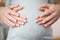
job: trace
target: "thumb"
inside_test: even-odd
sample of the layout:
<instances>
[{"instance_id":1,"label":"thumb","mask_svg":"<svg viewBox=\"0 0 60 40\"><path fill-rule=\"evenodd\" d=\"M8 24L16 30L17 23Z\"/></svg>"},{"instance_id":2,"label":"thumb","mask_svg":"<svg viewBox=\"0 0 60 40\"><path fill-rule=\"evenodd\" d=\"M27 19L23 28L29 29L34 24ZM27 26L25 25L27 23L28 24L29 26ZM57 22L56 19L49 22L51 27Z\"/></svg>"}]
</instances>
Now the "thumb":
<instances>
[{"instance_id":1,"label":"thumb","mask_svg":"<svg viewBox=\"0 0 60 40\"><path fill-rule=\"evenodd\" d=\"M45 10L50 8L51 4L44 4L40 6L39 9L39 10L44 11L45 11Z\"/></svg>"},{"instance_id":2,"label":"thumb","mask_svg":"<svg viewBox=\"0 0 60 40\"><path fill-rule=\"evenodd\" d=\"M19 5L10 5L9 8L12 9L19 7Z\"/></svg>"}]
</instances>

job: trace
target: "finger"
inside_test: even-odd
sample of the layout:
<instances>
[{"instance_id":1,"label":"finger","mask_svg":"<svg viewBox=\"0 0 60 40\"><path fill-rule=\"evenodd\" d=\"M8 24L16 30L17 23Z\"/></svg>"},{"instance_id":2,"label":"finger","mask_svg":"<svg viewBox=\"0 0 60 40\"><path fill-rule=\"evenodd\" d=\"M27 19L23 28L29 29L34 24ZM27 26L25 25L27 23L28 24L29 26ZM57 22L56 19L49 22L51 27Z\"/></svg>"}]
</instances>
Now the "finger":
<instances>
[{"instance_id":1,"label":"finger","mask_svg":"<svg viewBox=\"0 0 60 40\"><path fill-rule=\"evenodd\" d=\"M23 22L27 22L28 21L20 18L21 19L17 21Z\"/></svg>"},{"instance_id":2,"label":"finger","mask_svg":"<svg viewBox=\"0 0 60 40\"><path fill-rule=\"evenodd\" d=\"M16 16L11 15L14 19L18 20L22 19Z\"/></svg>"},{"instance_id":3,"label":"finger","mask_svg":"<svg viewBox=\"0 0 60 40\"><path fill-rule=\"evenodd\" d=\"M10 12L9 10L9 15L19 16L20 15L16 12L12 10Z\"/></svg>"},{"instance_id":4,"label":"finger","mask_svg":"<svg viewBox=\"0 0 60 40\"><path fill-rule=\"evenodd\" d=\"M19 5L12 5L8 7L11 9L13 9L19 7Z\"/></svg>"},{"instance_id":5,"label":"finger","mask_svg":"<svg viewBox=\"0 0 60 40\"><path fill-rule=\"evenodd\" d=\"M12 17L17 20L22 22L26 22L26 20L19 17L13 16Z\"/></svg>"},{"instance_id":6,"label":"finger","mask_svg":"<svg viewBox=\"0 0 60 40\"><path fill-rule=\"evenodd\" d=\"M45 9L43 8L48 9L50 8L52 4L44 4L39 7L40 10L44 10Z\"/></svg>"},{"instance_id":7,"label":"finger","mask_svg":"<svg viewBox=\"0 0 60 40\"><path fill-rule=\"evenodd\" d=\"M36 18L37 22L38 20L42 20L46 18L47 17L49 16L45 16L41 18L39 14Z\"/></svg>"},{"instance_id":8,"label":"finger","mask_svg":"<svg viewBox=\"0 0 60 40\"><path fill-rule=\"evenodd\" d=\"M14 26L9 24L5 21L5 20L3 22L8 26Z\"/></svg>"},{"instance_id":9,"label":"finger","mask_svg":"<svg viewBox=\"0 0 60 40\"><path fill-rule=\"evenodd\" d=\"M15 26L19 27L20 26L17 22L15 25Z\"/></svg>"},{"instance_id":10,"label":"finger","mask_svg":"<svg viewBox=\"0 0 60 40\"><path fill-rule=\"evenodd\" d=\"M56 13L53 13L41 22L43 24L48 22L54 18L55 16L56 18Z\"/></svg>"},{"instance_id":11,"label":"finger","mask_svg":"<svg viewBox=\"0 0 60 40\"><path fill-rule=\"evenodd\" d=\"M7 24L9 26L15 26L15 24L10 21L6 18L3 19L5 20L3 20L5 24Z\"/></svg>"},{"instance_id":12,"label":"finger","mask_svg":"<svg viewBox=\"0 0 60 40\"><path fill-rule=\"evenodd\" d=\"M24 22L18 21L17 23L21 25L24 25L26 23Z\"/></svg>"},{"instance_id":13,"label":"finger","mask_svg":"<svg viewBox=\"0 0 60 40\"><path fill-rule=\"evenodd\" d=\"M42 22L41 21L45 18L38 18L40 19L36 19L36 23Z\"/></svg>"},{"instance_id":14,"label":"finger","mask_svg":"<svg viewBox=\"0 0 60 40\"><path fill-rule=\"evenodd\" d=\"M25 19L27 19L25 16L20 14L20 18Z\"/></svg>"},{"instance_id":15,"label":"finger","mask_svg":"<svg viewBox=\"0 0 60 40\"><path fill-rule=\"evenodd\" d=\"M39 19L38 18L37 22L40 26L41 24L41 22L47 17L44 17Z\"/></svg>"},{"instance_id":16,"label":"finger","mask_svg":"<svg viewBox=\"0 0 60 40\"><path fill-rule=\"evenodd\" d=\"M45 28L46 27L50 26L59 18L57 17L53 18L52 20L45 24L43 24Z\"/></svg>"},{"instance_id":17,"label":"finger","mask_svg":"<svg viewBox=\"0 0 60 40\"><path fill-rule=\"evenodd\" d=\"M8 18L10 21L15 23L16 21L16 19L13 19L15 18L10 15L7 15L6 18Z\"/></svg>"},{"instance_id":18,"label":"finger","mask_svg":"<svg viewBox=\"0 0 60 40\"><path fill-rule=\"evenodd\" d=\"M40 19L40 15L39 14L36 18L36 20Z\"/></svg>"},{"instance_id":19,"label":"finger","mask_svg":"<svg viewBox=\"0 0 60 40\"><path fill-rule=\"evenodd\" d=\"M41 6L40 5L39 10L44 11L47 9L50 9L47 7L51 7L47 5L49 4L45 4Z\"/></svg>"},{"instance_id":20,"label":"finger","mask_svg":"<svg viewBox=\"0 0 60 40\"><path fill-rule=\"evenodd\" d=\"M28 21L20 18L21 19L17 21L23 22L27 22Z\"/></svg>"},{"instance_id":21,"label":"finger","mask_svg":"<svg viewBox=\"0 0 60 40\"><path fill-rule=\"evenodd\" d=\"M47 16L53 13L54 10L50 9L49 10L47 9L46 8L45 12L44 12L40 15L38 16L42 17Z\"/></svg>"},{"instance_id":22,"label":"finger","mask_svg":"<svg viewBox=\"0 0 60 40\"><path fill-rule=\"evenodd\" d=\"M48 8L41 8L38 10L43 11L44 11Z\"/></svg>"},{"instance_id":23,"label":"finger","mask_svg":"<svg viewBox=\"0 0 60 40\"><path fill-rule=\"evenodd\" d=\"M20 5L19 7L12 9L17 12L18 11L23 9L22 5L21 7Z\"/></svg>"}]
</instances>

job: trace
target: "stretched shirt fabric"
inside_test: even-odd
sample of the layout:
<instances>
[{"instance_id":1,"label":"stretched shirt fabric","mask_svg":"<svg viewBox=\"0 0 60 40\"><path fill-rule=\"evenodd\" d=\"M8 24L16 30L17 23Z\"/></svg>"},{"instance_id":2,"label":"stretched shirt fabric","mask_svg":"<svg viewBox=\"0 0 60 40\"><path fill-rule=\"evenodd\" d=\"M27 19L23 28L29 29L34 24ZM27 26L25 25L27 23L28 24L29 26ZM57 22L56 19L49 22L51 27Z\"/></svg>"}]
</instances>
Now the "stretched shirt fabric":
<instances>
[{"instance_id":1,"label":"stretched shirt fabric","mask_svg":"<svg viewBox=\"0 0 60 40\"><path fill-rule=\"evenodd\" d=\"M35 22L36 16L37 16L42 13L42 12L38 10L39 6L43 4L47 4L48 2L48 0L12 0L11 3L11 5L18 4L24 7L24 9L19 11L18 13L19 13L26 16L27 17L27 21L28 21L26 24L19 27L15 27L15 28L10 27L7 38L7 40L52 40L52 32L50 27L45 28L41 25L39 25Z\"/></svg>"}]
</instances>

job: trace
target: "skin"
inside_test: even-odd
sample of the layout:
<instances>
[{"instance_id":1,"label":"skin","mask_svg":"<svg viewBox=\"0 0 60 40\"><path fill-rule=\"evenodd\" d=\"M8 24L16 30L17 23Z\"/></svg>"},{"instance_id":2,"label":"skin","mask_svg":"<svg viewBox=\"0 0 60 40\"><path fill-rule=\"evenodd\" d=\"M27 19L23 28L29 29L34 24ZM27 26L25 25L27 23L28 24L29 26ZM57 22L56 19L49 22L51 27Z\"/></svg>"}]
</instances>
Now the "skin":
<instances>
[{"instance_id":1,"label":"skin","mask_svg":"<svg viewBox=\"0 0 60 40\"><path fill-rule=\"evenodd\" d=\"M10 26L14 27L17 26L22 25L26 23L26 17L21 14L18 14L18 12L20 9L21 11L23 7L22 7L18 5L11 5L13 6L5 7L0 7L0 21L1 21L7 25Z\"/></svg>"},{"instance_id":2,"label":"skin","mask_svg":"<svg viewBox=\"0 0 60 40\"><path fill-rule=\"evenodd\" d=\"M41 11L43 11L43 13L37 16L36 19L36 23L40 24L38 25L43 25L45 27L51 26L54 22L55 23L60 16L60 0L55 0L55 3L57 4L45 4L40 6L39 9Z\"/></svg>"}]
</instances>

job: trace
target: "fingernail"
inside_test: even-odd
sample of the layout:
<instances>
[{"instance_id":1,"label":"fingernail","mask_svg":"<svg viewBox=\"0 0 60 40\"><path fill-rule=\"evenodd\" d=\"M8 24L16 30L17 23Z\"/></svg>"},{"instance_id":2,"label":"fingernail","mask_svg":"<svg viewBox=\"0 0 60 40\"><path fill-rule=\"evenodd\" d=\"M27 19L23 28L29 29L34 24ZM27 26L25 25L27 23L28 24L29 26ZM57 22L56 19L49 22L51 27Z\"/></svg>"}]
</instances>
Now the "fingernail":
<instances>
[{"instance_id":1,"label":"fingernail","mask_svg":"<svg viewBox=\"0 0 60 40\"><path fill-rule=\"evenodd\" d=\"M24 25L24 23L20 23L23 25Z\"/></svg>"},{"instance_id":2,"label":"fingernail","mask_svg":"<svg viewBox=\"0 0 60 40\"><path fill-rule=\"evenodd\" d=\"M41 22L43 20L39 19L34 22Z\"/></svg>"},{"instance_id":3,"label":"fingernail","mask_svg":"<svg viewBox=\"0 0 60 40\"><path fill-rule=\"evenodd\" d=\"M39 23L38 23L39 25L41 24Z\"/></svg>"},{"instance_id":4,"label":"fingernail","mask_svg":"<svg viewBox=\"0 0 60 40\"><path fill-rule=\"evenodd\" d=\"M28 18L24 17L25 20L28 20L26 19Z\"/></svg>"},{"instance_id":5,"label":"fingernail","mask_svg":"<svg viewBox=\"0 0 60 40\"><path fill-rule=\"evenodd\" d=\"M16 26L19 26L19 24L16 24Z\"/></svg>"},{"instance_id":6,"label":"fingernail","mask_svg":"<svg viewBox=\"0 0 60 40\"><path fill-rule=\"evenodd\" d=\"M23 8L21 5L19 8Z\"/></svg>"},{"instance_id":7,"label":"fingernail","mask_svg":"<svg viewBox=\"0 0 60 40\"><path fill-rule=\"evenodd\" d=\"M24 20L25 23L27 20Z\"/></svg>"},{"instance_id":8,"label":"fingernail","mask_svg":"<svg viewBox=\"0 0 60 40\"><path fill-rule=\"evenodd\" d=\"M44 25L44 27L47 27L47 25Z\"/></svg>"},{"instance_id":9,"label":"fingernail","mask_svg":"<svg viewBox=\"0 0 60 40\"><path fill-rule=\"evenodd\" d=\"M37 20L34 21L37 23Z\"/></svg>"},{"instance_id":10,"label":"fingernail","mask_svg":"<svg viewBox=\"0 0 60 40\"><path fill-rule=\"evenodd\" d=\"M41 25L43 23L40 22L37 24Z\"/></svg>"}]
</instances>

